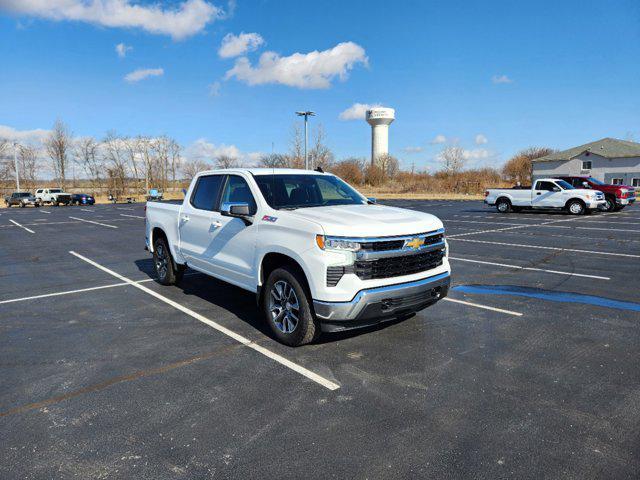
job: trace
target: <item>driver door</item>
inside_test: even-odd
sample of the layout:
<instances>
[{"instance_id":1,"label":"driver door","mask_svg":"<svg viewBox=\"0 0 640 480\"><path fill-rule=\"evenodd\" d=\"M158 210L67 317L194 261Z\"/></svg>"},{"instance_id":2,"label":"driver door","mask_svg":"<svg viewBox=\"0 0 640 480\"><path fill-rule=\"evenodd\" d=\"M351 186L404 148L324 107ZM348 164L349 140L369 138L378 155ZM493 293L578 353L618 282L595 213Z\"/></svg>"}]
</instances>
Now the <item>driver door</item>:
<instances>
[{"instance_id":1,"label":"driver door","mask_svg":"<svg viewBox=\"0 0 640 480\"><path fill-rule=\"evenodd\" d=\"M552 182L546 181L538 181L535 186L535 190L532 191L532 207L549 208L554 207L557 202L559 196L561 195L559 187Z\"/></svg>"}]
</instances>

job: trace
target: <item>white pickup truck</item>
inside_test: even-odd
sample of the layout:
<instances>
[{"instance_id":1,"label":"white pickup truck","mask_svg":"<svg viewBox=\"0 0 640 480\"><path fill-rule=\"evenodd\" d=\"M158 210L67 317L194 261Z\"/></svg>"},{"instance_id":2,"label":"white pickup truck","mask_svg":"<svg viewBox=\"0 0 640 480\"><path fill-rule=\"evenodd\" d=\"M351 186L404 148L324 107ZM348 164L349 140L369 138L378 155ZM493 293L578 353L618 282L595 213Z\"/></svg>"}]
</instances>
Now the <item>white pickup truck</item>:
<instances>
[{"instance_id":1,"label":"white pickup truck","mask_svg":"<svg viewBox=\"0 0 640 480\"><path fill-rule=\"evenodd\" d=\"M62 204L67 205L71 204L72 200L72 195L63 191L65 190L58 188L40 188L36 190L35 195L36 199L42 204L49 203L55 206Z\"/></svg>"},{"instance_id":2,"label":"white pickup truck","mask_svg":"<svg viewBox=\"0 0 640 480\"><path fill-rule=\"evenodd\" d=\"M450 268L442 221L430 214L375 204L333 174L293 169L258 169L217 170L199 173L193 180L181 205L162 202L148 202L146 210L146 247L151 251L160 283L167 285L179 282L186 266L255 293L266 321L278 340L291 347L311 342L323 331L337 331L375 324L382 321L408 316L432 304L447 295L450 282Z\"/></svg>"},{"instance_id":3,"label":"white pickup truck","mask_svg":"<svg viewBox=\"0 0 640 480\"><path fill-rule=\"evenodd\" d=\"M485 203L491 206L495 206L500 213L506 213L523 209L549 209L564 210L575 215L581 215L604 206L606 202L603 192L590 189L579 189L575 188L564 180L552 178L536 179L532 188L515 187L510 189L490 189L485 192Z\"/></svg>"}]
</instances>

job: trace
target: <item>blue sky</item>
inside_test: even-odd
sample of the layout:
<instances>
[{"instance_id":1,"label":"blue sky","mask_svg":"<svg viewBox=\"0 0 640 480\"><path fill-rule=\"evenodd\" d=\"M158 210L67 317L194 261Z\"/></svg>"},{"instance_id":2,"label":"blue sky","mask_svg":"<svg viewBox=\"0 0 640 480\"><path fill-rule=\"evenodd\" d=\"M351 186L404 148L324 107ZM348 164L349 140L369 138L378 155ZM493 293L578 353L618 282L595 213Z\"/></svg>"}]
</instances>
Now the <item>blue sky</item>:
<instances>
[{"instance_id":1,"label":"blue sky","mask_svg":"<svg viewBox=\"0 0 640 480\"><path fill-rule=\"evenodd\" d=\"M471 165L498 165L518 150L534 145L566 148L607 136L640 140L640 2L632 0L594 1L334 1L237 1L236 5L198 0L147 3L128 0L0 0L0 56L3 66L0 78L0 133L27 136L29 130L50 128L57 117L63 119L77 135L103 136L109 129L125 135L173 135L189 152L233 150L247 156L255 152L286 151L296 110L311 109L318 113L312 124L323 123L329 144L338 157L370 155L370 129L362 119L342 120L338 117L355 103L378 104L396 108L396 121L390 126L390 151L408 166L414 161L417 168L432 167L444 141L465 147ZM124 79L135 70L149 70L151 74L134 82ZM226 34L230 43L224 59L219 50ZM119 43L127 46L122 57L115 50Z\"/></svg>"}]
</instances>

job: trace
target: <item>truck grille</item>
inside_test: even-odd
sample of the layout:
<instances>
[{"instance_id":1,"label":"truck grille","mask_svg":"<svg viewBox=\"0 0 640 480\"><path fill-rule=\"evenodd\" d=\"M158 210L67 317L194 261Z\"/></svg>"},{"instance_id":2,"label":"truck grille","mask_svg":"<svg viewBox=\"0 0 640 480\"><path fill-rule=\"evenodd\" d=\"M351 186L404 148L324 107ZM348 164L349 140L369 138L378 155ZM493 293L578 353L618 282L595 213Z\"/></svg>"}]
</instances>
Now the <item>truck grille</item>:
<instances>
[{"instance_id":1,"label":"truck grille","mask_svg":"<svg viewBox=\"0 0 640 480\"><path fill-rule=\"evenodd\" d=\"M354 267L354 271L358 277L363 280L388 278L398 276L409 275L429 270L435 268L443 264L444 248L443 249L410 255L377 259L365 261L356 261Z\"/></svg>"},{"instance_id":2,"label":"truck grille","mask_svg":"<svg viewBox=\"0 0 640 480\"><path fill-rule=\"evenodd\" d=\"M355 273L361 280L381 279L399 276L408 275L430 270L442 265L445 252L444 248L441 249L412 255L407 255L369 260L364 260L356 261L354 265L328 267L326 282L328 287L333 287L337 285L344 274Z\"/></svg>"}]
</instances>

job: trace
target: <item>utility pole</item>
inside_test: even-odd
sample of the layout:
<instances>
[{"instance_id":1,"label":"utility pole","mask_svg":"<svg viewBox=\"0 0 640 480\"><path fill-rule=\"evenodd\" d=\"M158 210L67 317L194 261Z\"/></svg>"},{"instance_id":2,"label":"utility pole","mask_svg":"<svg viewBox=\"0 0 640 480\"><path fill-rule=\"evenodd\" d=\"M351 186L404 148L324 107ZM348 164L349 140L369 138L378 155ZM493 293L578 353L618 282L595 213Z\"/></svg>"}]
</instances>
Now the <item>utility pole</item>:
<instances>
[{"instance_id":1,"label":"utility pole","mask_svg":"<svg viewBox=\"0 0 640 480\"><path fill-rule=\"evenodd\" d=\"M19 170L17 158L17 151L18 143L14 141L14 165L15 169L16 185L16 190L20 192L19 174Z\"/></svg>"},{"instance_id":2,"label":"utility pole","mask_svg":"<svg viewBox=\"0 0 640 480\"><path fill-rule=\"evenodd\" d=\"M308 153L307 155L308 147L308 116L315 116L315 112L311 111L296 111L296 115L300 116L304 116L304 132L305 136L304 149L304 160L305 169L309 169L308 160Z\"/></svg>"}]
</instances>

